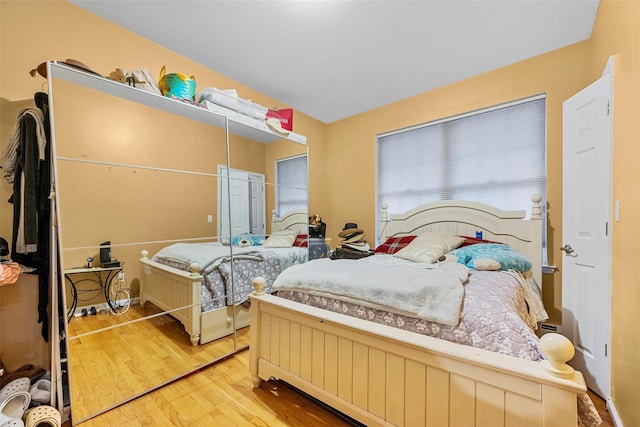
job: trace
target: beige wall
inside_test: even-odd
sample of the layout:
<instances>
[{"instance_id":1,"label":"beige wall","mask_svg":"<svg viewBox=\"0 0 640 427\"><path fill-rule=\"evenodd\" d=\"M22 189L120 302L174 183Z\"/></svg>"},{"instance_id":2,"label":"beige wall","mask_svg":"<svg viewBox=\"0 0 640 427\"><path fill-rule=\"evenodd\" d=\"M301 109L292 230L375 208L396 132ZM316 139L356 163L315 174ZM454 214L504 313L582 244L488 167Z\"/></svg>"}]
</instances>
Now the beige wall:
<instances>
[{"instance_id":1,"label":"beige wall","mask_svg":"<svg viewBox=\"0 0 640 427\"><path fill-rule=\"evenodd\" d=\"M637 261L637 226L640 221L640 199L638 191L640 174L640 0L601 0L597 18L591 38L590 78L595 79L600 75L609 56L615 55L614 75L613 124L613 200L620 200L620 222L613 222L612 256L612 330L611 351L612 397L624 426L640 426L640 399L637 394L640 383L640 335L637 331L637 305L640 300L640 289L636 266Z\"/></svg>"},{"instance_id":2,"label":"beige wall","mask_svg":"<svg viewBox=\"0 0 640 427\"><path fill-rule=\"evenodd\" d=\"M560 266L562 259L559 251L562 227L562 102L591 82L589 55L590 43L586 41L544 55L533 58L432 91L329 125L327 135L327 163L333 170L346 171L357 165L357 172L327 174L327 187L334 189L329 200L327 222L333 225L356 222L369 233L372 240L375 227L375 162L376 135L385 132L542 93L547 95L547 183L549 264ZM544 298L552 319L559 322L561 315L561 291L560 272L544 277ZM339 227L332 227L330 232L337 234Z\"/></svg>"},{"instance_id":3,"label":"beige wall","mask_svg":"<svg viewBox=\"0 0 640 427\"><path fill-rule=\"evenodd\" d=\"M639 220L640 199L637 195L640 127L640 2L636 0L602 0L591 39L371 111L327 126L298 112L294 119L295 131L308 137L310 158L310 210L322 215L334 240L345 222L356 222L367 231L372 241L375 228L375 135L384 132L540 93L547 94L548 118L547 192L549 223L549 262L563 268L560 253L562 230L562 101L598 78L609 55L616 55L614 110L614 199L621 202L621 221L613 224L613 301L611 357L613 399L624 425L640 425L640 413L637 409L637 386L640 382L640 342L632 318L640 298L634 265L636 233L634 229ZM154 72L166 64L168 71L178 71L195 75L199 86L236 87L242 96L265 105L276 105L276 101L75 7L64 2L10 2L2 0L0 90L2 117L0 124L0 148L4 147L11 122L7 115L15 117L16 106L31 98L34 92L41 89L42 79L32 79L27 72L45 59L77 58L105 75L117 66L127 68L145 67ZM544 299L553 320L561 321L561 273L557 272L543 279ZM6 204L0 205L0 235L9 236L11 219ZM7 199L7 185L0 182L0 200ZM25 31L26 27L47 29L46 36L40 31Z\"/></svg>"}]
</instances>

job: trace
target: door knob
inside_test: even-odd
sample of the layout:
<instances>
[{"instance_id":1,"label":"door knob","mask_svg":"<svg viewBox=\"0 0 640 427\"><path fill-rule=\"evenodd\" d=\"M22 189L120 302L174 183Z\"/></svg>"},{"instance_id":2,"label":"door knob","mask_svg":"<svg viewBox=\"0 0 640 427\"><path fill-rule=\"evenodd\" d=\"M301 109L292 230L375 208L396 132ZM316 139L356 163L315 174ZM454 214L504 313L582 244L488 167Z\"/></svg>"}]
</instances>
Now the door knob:
<instances>
[{"instance_id":1,"label":"door knob","mask_svg":"<svg viewBox=\"0 0 640 427\"><path fill-rule=\"evenodd\" d=\"M563 251L568 255L574 253L574 249L568 244L566 244L560 249Z\"/></svg>"}]
</instances>

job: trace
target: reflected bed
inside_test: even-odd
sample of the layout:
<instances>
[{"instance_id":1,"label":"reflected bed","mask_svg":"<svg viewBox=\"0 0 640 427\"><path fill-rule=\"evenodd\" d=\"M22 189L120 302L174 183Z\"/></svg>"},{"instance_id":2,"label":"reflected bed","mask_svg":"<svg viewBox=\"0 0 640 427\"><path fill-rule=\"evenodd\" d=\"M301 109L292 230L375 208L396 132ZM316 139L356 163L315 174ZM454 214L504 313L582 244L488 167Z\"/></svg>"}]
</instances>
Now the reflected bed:
<instances>
[{"instance_id":1,"label":"reflected bed","mask_svg":"<svg viewBox=\"0 0 640 427\"><path fill-rule=\"evenodd\" d=\"M258 275L272 279L289 266L307 261L307 248L295 246L286 248L269 248L258 246L244 247L223 245L219 243L179 243L164 248L151 258L146 250L139 260L141 269L140 298L141 305L150 302L166 311L182 323L193 345L203 344L231 334L235 330L248 326L249 314L246 302L248 294L253 290L251 281ZM308 218L306 211L293 211L281 217L274 217L272 221L272 233L287 230L294 233L307 232ZM234 261L230 262L228 254L232 251Z\"/></svg>"}]
</instances>

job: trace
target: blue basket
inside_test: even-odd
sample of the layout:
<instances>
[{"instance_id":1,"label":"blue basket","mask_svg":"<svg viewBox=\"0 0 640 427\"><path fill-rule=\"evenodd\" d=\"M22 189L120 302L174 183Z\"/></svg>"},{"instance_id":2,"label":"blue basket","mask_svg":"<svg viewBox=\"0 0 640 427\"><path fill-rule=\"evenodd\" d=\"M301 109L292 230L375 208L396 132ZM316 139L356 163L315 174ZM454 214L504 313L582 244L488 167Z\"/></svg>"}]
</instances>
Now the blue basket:
<instances>
[{"instance_id":1,"label":"blue basket","mask_svg":"<svg viewBox=\"0 0 640 427\"><path fill-rule=\"evenodd\" d=\"M196 82L194 76L189 77L180 73L175 73L165 74L166 69L164 65L160 72L160 76L158 86L163 96L180 98L194 100L196 89Z\"/></svg>"}]
</instances>

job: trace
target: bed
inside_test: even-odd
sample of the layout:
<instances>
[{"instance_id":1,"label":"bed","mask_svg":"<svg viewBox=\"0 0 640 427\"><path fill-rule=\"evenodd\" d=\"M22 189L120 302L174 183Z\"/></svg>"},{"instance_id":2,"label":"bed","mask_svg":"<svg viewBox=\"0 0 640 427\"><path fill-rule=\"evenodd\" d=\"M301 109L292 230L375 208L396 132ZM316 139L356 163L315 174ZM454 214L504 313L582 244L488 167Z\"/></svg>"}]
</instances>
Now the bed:
<instances>
[{"instance_id":1,"label":"bed","mask_svg":"<svg viewBox=\"0 0 640 427\"><path fill-rule=\"evenodd\" d=\"M319 280L293 285L297 279L289 269L276 286L278 296L261 293L262 278L255 279L256 292L251 297L250 368L256 388L264 380L276 378L286 382L367 425L454 426L482 425L495 426L576 426L579 420L586 425L597 425L599 417L587 394L582 375L565 364L573 356L571 343L560 335L548 334L539 340L533 331L540 316L531 321L526 293L517 294L529 284L541 284L542 218L539 196L534 196L530 220L525 220L525 211L502 211L480 203L449 201L427 204L401 215L388 216L383 205L381 239L413 235L442 234L461 236L482 236L483 240L505 243L532 262L528 274L470 270L465 285L461 317L447 325L421 318L416 323L403 317L405 311L386 311L371 304L372 298L350 310L350 304L359 302L351 293L348 299L331 289L319 289ZM486 285L485 279L502 275L505 279L490 285L494 294L513 292L516 306L524 307L524 314L506 314L506 323L515 323L520 328L504 332L502 323L484 322L481 327L489 328L488 339L474 342L467 316L473 313L471 303L481 296L477 291ZM352 278L361 276L373 286L361 293L381 294L373 278L380 273L374 269L376 255L359 260L313 261L304 266L311 268L323 263L328 277L332 274L328 262L345 264L345 276ZM486 300L478 300L475 315L479 322L496 316L504 308L488 305ZM419 328L398 329L399 324L422 325L430 334L436 326L438 338L424 334ZM443 261L439 268L461 264Z\"/></svg>"},{"instance_id":2,"label":"bed","mask_svg":"<svg viewBox=\"0 0 640 427\"><path fill-rule=\"evenodd\" d=\"M190 244L175 244L163 249L150 258L148 250L141 251L140 266L140 302L143 306L149 301L181 322L193 345L204 344L226 336L249 324L249 311L246 302L247 296L253 290L252 281L256 274L264 274L274 279L284 267L307 261L307 248L295 246L288 248L263 248L259 246L245 247L216 242ZM295 210L279 217L273 214L271 233L287 230L302 235L308 232L308 213L302 210ZM230 299L229 288L230 278L233 273L234 299ZM232 274L228 256L231 250L234 257ZM178 249L188 249L187 254L183 251L177 254ZM213 250L221 256L212 256Z\"/></svg>"}]
</instances>

